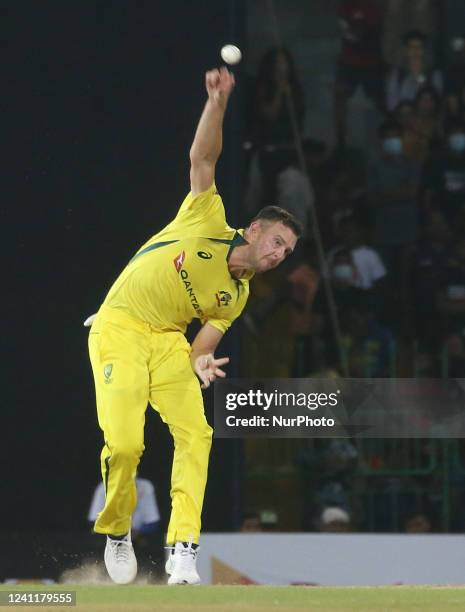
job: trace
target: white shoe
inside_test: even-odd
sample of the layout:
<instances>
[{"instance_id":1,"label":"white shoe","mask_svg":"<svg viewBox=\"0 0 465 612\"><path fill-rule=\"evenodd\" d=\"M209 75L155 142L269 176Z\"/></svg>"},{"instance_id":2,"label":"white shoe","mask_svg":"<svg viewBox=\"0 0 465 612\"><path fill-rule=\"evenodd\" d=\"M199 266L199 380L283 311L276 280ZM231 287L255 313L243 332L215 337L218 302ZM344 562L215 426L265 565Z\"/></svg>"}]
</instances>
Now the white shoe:
<instances>
[{"instance_id":1,"label":"white shoe","mask_svg":"<svg viewBox=\"0 0 465 612\"><path fill-rule=\"evenodd\" d=\"M119 540L112 539L107 536L107 541L104 556L105 564L109 575L114 582L118 584L127 584L133 581L137 574L137 562L129 533L123 539Z\"/></svg>"},{"instance_id":2,"label":"white shoe","mask_svg":"<svg viewBox=\"0 0 465 612\"><path fill-rule=\"evenodd\" d=\"M171 574L168 580L168 585L183 584L200 584L200 578L196 568L196 561L199 548L198 547L194 550L191 543L186 544L181 542L176 542L173 558L171 564Z\"/></svg>"}]
</instances>

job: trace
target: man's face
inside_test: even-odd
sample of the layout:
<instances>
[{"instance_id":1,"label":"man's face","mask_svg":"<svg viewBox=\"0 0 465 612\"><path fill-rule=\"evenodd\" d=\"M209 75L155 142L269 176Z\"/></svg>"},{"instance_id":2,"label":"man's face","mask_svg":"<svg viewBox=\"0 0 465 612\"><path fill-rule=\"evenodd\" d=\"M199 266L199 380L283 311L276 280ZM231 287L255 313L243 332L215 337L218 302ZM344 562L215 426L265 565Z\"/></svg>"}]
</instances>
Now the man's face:
<instances>
[{"instance_id":1,"label":"man's face","mask_svg":"<svg viewBox=\"0 0 465 612\"><path fill-rule=\"evenodd\" d=\"M259 273L270 270L278 266L294 250L297 240L297 238L292 230L284 225L280 222L256 221L251 224L247 235L247 239L250 244L251 262L254 270Z\"/></svg>"}]
</instances>

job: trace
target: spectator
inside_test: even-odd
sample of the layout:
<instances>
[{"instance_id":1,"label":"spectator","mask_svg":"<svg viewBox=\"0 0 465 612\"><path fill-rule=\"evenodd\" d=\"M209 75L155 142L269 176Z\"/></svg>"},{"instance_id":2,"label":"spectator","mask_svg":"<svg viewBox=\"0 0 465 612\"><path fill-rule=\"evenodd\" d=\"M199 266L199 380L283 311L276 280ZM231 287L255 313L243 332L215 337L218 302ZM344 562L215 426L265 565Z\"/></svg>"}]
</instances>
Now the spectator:
<instances>
[{"instance_id":1,"label":"spectator","mask_svg":"<svg viewBox=\"0 0 465 612\"><path fill-rule=\"evenodd\" d=\"M326 148L324 144L315 140L307 139L302 144L305 166L305 172L302 171L296 151L289 151L282 156L281 169L277 176L276 185L276 199L279 204L298 218L304 229L302 237L305 238L311 222L311 210L315 203L316 198L321 196Z\"/></svg>"},{"instance_id":2,"label":"spectator","mask_svg":"<svg viewBox=\"0 0 465 612\"><path fill-rule=\"evenodd\" d=\"M284 47L273 47L263 57L260 64L257 77L252 87L251 134L256 150L251 160L248 189L246 196L246 208L251 215L264 205L276 199L277 180L279 173L290 165L290 153L295 154L295 137L293 120L294 116L299 137L302 131L305 108L303 90L299 81L293 59L289 51Z\"/></svg>"},{"instance_id":3,"label":"spectator","mask_svg":"<svg viewBox=\"0 0 465 612\"><path fill-rule=\"evenodd\" d=\"M332 261L335 255L340 251L344 249L350 250L351 257L354 270L354 274L352 281L353 286L363 290L372 290L385 277L387 273L386 269L378 252L373 248L367 245L367 228L354 214L342 220L339 227L339 231L341 236L341 244L333 248L328 255L328 265L332 268Z\"/></svg>"},{"instance_id":4,"label":"spectator","mask_svg":"<svg viewBox=\"0 0 465 612\"><path fill-rule=\"evenodd\" d=\"M402 127L403 154L408 158L420 162L424 162L430 153L431 147L437 148L441 135L440 112L440 99L435 89L430 87L423 87L418 92L414 102L406 100L401 101L392 112L392 118Z\"/></svg>"},{"instance_id":5,"label":"spectator","mask_svg":"<svg viewBox=\"0 0 465 612\"><path fill-rule=\"evenodd\" d=\"M382 14L374 0L342 0L339 9L339 23L342 41L341 52L338 59L334 96L334 101L337 143L341 147L345 147L347 103L354 93L358 86L362 87L366 96L373 100L376 105L380 110L384 110L384 63L381 50Z\"/></svg>"},{"instance_id":6,"label":"spectator","mask_svg":"<svg viewBox=\"0 0 465 612\"><path fill-rule=\"evenodd\" d=\"M438 93L442 93L443 81L441 72L431 67L426 58L426 45L427 37L419 31L410 31L404 37L404 49L405 57L402 66L392 68L388 76L386 88L386 105L388 111L393 111L400 102L404 100L414 100L417 94L419 89L427 85L433 86Z\"/></svg>"},{"instance_id":7,"label":"spectator","mask_svg":"<svg viewBox=\"0 0 465 612\"><path fill-rule=\"evenodd\" d=\"M300 169L296 154L288 154L288 166L283 162L283 168L279 173L277 177L276 188L276 201L284 208L294 215L301 222L303 229L302 238L306 238L311 219L311 208L315 203L315 196L313 186L307 175Z\"/></svg>"},{"instance_id":8,"label":"spectator","mask_svg":"<svg viewBox=\"0 0 465 612\"><path fill-rule=\"evenodd\" d=\"M356 289L357 275L357 270L350 249L346 248L340 248L331 255L329 270L331 283L336 306L340 310L350 307L358 298L359 290Z\"/></svg>"},{"instance_id":9,"label":"spectator","mask_svg":"<svg viewBox=\"0 0 465 612\"><path fill-rule=\"evenodd\" d=\"M286 97L290 96L294 106L298 127L302 130L305 109L303 91L298 79L294 61L288 49L284 47L273 47L265 54L261 61L255 86L255 113L256 141L259 145L286 146L293 146L294 136L290 114L286 102Z\"/></svg>"},{"instance_id":10,"label":"spectator","mask_svg":"<svg viewBox=\"0 0 465 612\"><path fill-rule=\"evenodd\" d=\"M356 448L350 440L344 439L313 439L308 441L299 451L296 457L296 461L301 471L304 496L303 518L302 525L304 530L320 530L321 525L320 521L323 510L328 507L337 507L351 514L353 505L350 493L356 472L358 460L358 453Z\"/></svg>"},{"instance_id":11,"label":"spectator","mask_svg":"<svg viewBox=\"0 0 465 612\"><path fill-rule=\"evenodd\" d=\"M455 227L465 208L465 123L458 122L449 124L446 134L446 147L425 166L423 174L423 200L425 209L430 210L434 207L442 212L451 227Z\"/></svg>"},{"instance_id":12,"label":"spectator","mask_svg":"<svg viewBox=\"0 0 465 612\"><path fill-rule=\"evenodd\" d=\"M412 159L418 161L422 161L422 159L418 159L423 156L423 149L419 142L418 134L415 128L415 117L416 111L414 102L407 100L402 100L395 108L390 115L393 121L401 127L402 133L402 150L404 154L408 159Z\"/></svg>"},{"instance_id":13,"label":"spectator","mask_svg":"<svg viewBox=\"0 0 465 612\"><path fill-rule=\"evenodd\" d=\"M430 86L425 86L418 90L414 104L414 113L409 123L408 127L404 132L404 154L411 159L418 161L423 162L427 159L431 152L438 149L442 140L441 111L441 99L436 90Z\"/></svg>"},{"instance_id":14,"label":"spectator","mask_svg":"<svg viewBox=\"0 0 465 612\"><path fill-rule=\"evenodd\" d=\"M432 11L431 0L385 0L384 31L384 39L383 44L384 56L387 62L392 65L397 65L401 63L403 51L401 43L403 34L407 31L412 30L418 30L422 32L430 34L432 30Z\"/></svg>"},{"instance_id":15,"label":"spectator","mask_svg":"<svg viewBox=\"0 0 465 612\"><path fill-rule=\"evenodd\" d=\"M289 154L289 165L278 175L277 184L277 200L281 206L293 213L301 222L304 229L304 239L311 222L311 208L320 203L326 178L325 173L326 149L324 143L311 139L306 139L302 143L306 173L302 171L298 161L296 152Z\"/></svg>"},{"instance_id":16,"label":"spectator","mask_svg":"<svg viewBox=\"0 0 465 612\"><path fill-rule=\"evenodd\" d=\"M402 132L399 124L387 121L379 128L380 148L378 153L371 161L368 168L367 192L375 215L375 243L380 249L384 261L390 273L392 290L407 289L407 278L409 257L417 236L418 211L417 199L420 175L420 164L407 158L403 153Z\"/></svg>"},{"instance_id":17,"label":"spectator","mask_svg":"<svg viewBox=\"0 0 465 612\"><path fill-rule=\"evenodd\" d=\"M351 519L349 513L342 508L335 506L333 507L327 507L322 511L320 519L320 532L333 533L342 533L351 531Z\"/></svg>"}]
</instances>

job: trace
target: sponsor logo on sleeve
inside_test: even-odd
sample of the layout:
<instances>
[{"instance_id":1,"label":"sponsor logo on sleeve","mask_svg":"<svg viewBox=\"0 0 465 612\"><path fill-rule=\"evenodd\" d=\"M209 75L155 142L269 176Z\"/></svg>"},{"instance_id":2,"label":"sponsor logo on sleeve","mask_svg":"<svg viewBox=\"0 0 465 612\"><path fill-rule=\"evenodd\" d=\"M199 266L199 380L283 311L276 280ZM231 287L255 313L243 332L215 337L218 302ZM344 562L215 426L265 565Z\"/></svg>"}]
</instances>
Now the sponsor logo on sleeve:
<instances>
[{"instance_id":1,"label":"sponsor logo on sleeve","mask_svg":"<svg viewBox=\"0 0 465 612\"><path fill-rule=\"evenodd\" d=\"M185 258L185 251L182 251L179 255L174 258L173 262L177 272L179 273L183 265Z\"/></svg>"}]
</instances>

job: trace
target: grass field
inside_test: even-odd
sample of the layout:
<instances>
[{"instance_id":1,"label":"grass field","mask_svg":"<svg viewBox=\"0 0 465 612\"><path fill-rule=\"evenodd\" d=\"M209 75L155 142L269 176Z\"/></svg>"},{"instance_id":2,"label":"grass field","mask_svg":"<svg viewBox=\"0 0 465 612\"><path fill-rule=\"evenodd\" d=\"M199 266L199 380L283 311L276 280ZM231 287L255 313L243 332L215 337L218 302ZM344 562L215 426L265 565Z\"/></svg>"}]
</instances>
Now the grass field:
<instances>
[{"instance_id":1,"label":"grass field","mask_svg":"<svg viewBox=\"0 0 465 612\"><path fill-rule=\"evenodd\" d=\"M36 590L45 591L77 591L77 607L51 606L32 606L37 610L52 612L77 610L101 612L123 611L134 612L149 610L164 612L263 612L267 609L289 612L295 610L304 610L334 612L354 611L359 612L425 611L444 612L451 610L465 610L465 588L455 587L412 587L404 586L382 587L307 587L301 586L279 587L255 586L197 586L193 587L141 586L84 586L62 585L58 586L30 585L0 585L0 591ZM31 610L31 606L15 606L16 610Z\"/></svg>"}]
</instances>

